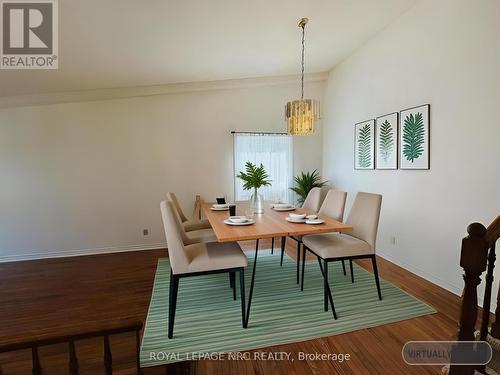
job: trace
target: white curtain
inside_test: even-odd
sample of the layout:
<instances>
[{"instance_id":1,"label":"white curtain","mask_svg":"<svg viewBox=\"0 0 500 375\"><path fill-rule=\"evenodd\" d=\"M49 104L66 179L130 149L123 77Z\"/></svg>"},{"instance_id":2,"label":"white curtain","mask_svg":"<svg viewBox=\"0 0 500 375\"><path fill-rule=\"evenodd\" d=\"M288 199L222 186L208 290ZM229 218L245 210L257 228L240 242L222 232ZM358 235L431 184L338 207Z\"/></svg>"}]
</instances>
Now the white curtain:
<instances>
[{"instance_id":1,"label":"white curtain","mask_svg":"<svg viewBox=\"0 0 500 375\"><path fill-rule=\"evenodd\" d=\"M242 133L234 133L234 174L235 200L245 200L250 198L252 191L244 191L242 180L236 177L240 171L245 171L245 163L249 161L259 166L262 163L270 177L272 181L270 186L263 187L259 189L259 193L263 195L264 199L269 200L279 199L284 202L292 202L293 196L290 189L293 185L293 144L291 136L278 134Z\"/></svg>"}]
</instances>

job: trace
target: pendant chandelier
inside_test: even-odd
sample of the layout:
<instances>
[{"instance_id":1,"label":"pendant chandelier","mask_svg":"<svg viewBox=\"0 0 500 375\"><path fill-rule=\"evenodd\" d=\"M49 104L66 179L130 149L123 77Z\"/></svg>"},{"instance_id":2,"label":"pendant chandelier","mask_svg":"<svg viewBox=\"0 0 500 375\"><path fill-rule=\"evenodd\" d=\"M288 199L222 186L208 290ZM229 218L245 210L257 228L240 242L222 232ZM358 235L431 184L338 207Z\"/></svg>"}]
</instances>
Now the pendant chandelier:
<instances>
[{"instance_id":1,"label":"pendant chandelier","mask_svg":"<svg viewBox=\"0 0 500 375\"><path fill-rule=\"evenodd\" d=\"M308 21L308 18L302 18L299 22L298 26L302 29L302 49L301 72L301 99L288 102L285 108L285 118L287 122L288 134L293 135L306 135L313 134L315 129L315 122L319 117L319 101L312 99L304 99L304 65L305 27Z\"/></svg>"}]
</instances>

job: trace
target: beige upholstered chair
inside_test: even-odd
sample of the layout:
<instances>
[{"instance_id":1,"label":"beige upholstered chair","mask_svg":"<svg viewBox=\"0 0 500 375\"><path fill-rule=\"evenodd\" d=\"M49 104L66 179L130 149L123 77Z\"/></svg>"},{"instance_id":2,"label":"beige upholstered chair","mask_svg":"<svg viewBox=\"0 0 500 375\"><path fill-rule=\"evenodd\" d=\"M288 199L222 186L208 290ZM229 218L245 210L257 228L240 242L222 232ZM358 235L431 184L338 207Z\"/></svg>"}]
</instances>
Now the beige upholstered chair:
<instances>
[{"instance_id":1,"label":"beige upholstered chair","mask_svg":"<svg viewBox=\"0 0 500 375\"><path fill-rule=\"evenodd\" d=\"M316 212L318 212L320 208L325 197L325 195L328 190L323 189L318 187L313 187L309 192L302 206L302 208Z\"/></svg>"},{"instance_id":2,"label":"beige upholstered chair","mask_svg":"<svg viewBox=\"0 0 500 375\"><path fill-rule=\"evenodd\" d=\"M327 189L317 187L313 187L309 192L302 206L302 208L312 211L317 213L319 210L328 191ZM291 236L290 238L297 242L297 256L296 279L296 283L299 284L300 266L300 251L302 243L302 236ZM282 266L283 262L286 237L282 238L281 256L280 265Z\"/></svg>"},{"instance_id":3,"label":"beige upholstered chair","mask_svg":"<svg viewBox=\"0 0 500 375\"><path fill-rule=\"evenodd\" d=\"M199 229L193 229L189 231L186 230L185 220L183 220L184 216L181 209L180 211L176 209L176 204L177 200L174 193L167 193L167 201L171 202L174 209L174 213L180 225L179 231L184 244L187 245L202 242L216 242L217 240L216 236L214 232L211 227L205 228L204 226L200 226Z\"/></svg>"},{"instance_id":4,"label":"beige upholstered chair","mask_svg":"<svg viewBox=\"0 0 500 375\"><path fill-rule=\"evenodd\" d=\"M349 234L344 234L340 235L332 233L309 235L303 237L304 248L316 255L324 278L324 310L328 311L328 302L329 300L335 320L337 317L335 311L328 281L328 263L332 261L345 260L350 260L364 258L370 258L372 262L379 300L382 299L375 254L377 233L382 199L382 196L378 194L359 192L356 196L348 218L346 223L352 225L353 229Z\"/></svg>"},{"instance_id":5,"label":"beige upholstered chair","mask_svg":"<svg viewBox=\"0 0 500 375\"><path fill-rule=\"evenodd\" d=\"M244 269L247 265L247 258L239 246L236 242L224 243L198 243L185 245L181 235L183 229L181 223L178 219L172 202L162 201L160 205L163 222L168 245L168 249L171 271L169 293L168 337L172 339L174 325L177 296L180 278L215 273L234 273L239 272L242 316L242 323L245 327L245 322Z\"/></svg>"},{"instance_id":6,"label":"beige upholstered chair","mask_svg":"<svg viewBox=\"0 0 500 375\"><path fill-rule=\"evenodd\" d=\"M331 189L327 193L325 198L323 201L318 213L319 215L323 215L335 220L342 222L343 220L347 193L343 191Z\"/></svg>"},{"instance_id":7,"label":"beige upholstered chair","mask_svg":"<svg viewBox=\"0 0 500 375\"><path fill-rule=\"evenodd\" d=\"M325 216L338 221L341 222L343 221L344 214L347 195L347 192L332 189L328 191L326 196L319 210L318 214L321 216ZM304 274L306 251L304 245L302 248L302 267L301 290L303 290L304 282ZM346 272L344 260L342 260L342 263L344 275L346 275ZM299 238L303 241L303 235ZM352 268L352 262L351 264L351 270Z\"/></svg>"},{"instance_id":8,"label":"beige upholstered chair","mask_svg":"<svg viewBox=\"0 0 500 375\"><path fill-rule=\"evenodd\" d=\"M173 192L167 192L167 200L172 201L175 209L179 217L186 232L189 232L195 230L209 229L211 227L208 220L200 220L200 218L194 216L190 219L187 218L182 209L176 196Z\"/></svg>"}]
</instances>

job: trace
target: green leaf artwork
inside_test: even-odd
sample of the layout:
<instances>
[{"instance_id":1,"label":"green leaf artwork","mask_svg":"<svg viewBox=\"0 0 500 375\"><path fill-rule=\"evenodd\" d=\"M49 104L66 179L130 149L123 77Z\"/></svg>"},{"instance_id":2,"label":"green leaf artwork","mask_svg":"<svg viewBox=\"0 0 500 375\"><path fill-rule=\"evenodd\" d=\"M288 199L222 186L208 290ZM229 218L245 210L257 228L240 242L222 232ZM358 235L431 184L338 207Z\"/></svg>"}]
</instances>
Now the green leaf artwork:
<instances>
[{"instance_id":1,"label":"green leaf artwork","mask_svg":"<svg viewBox=\"0 0 500 375\"><path fill-rule=\"evenodd\" d=\"M371 141L371 129L369 124L365 124L359 131L358 144L358 164L360 168L367 168L371 167L371 149L370 145Z\"/></svg>"},{"instance_id":2,"label":"green leaf artwork","mask_svg":"<svg viewBox=\"0 0 500 375\"><path fill-rule=\"evenodd\" d=\"M424 139L425 131L422 113L417 112L415 115L411 114L406 117L404 122L403 135L403 147L402 152L405 158L412 163L421 156L424 150L423 146L424 144Z\"/></svg>"},{"instance_id":3,"label":"green leaf artwork","mask_svg":"<svg viewBox=\"0 0 500 375\"><path fill-rule=\"evenodd\" d=\"M379 150L381 158L386 162L387 162L394 148L393 129L390 123L386 120L380 125L379 144Z\"/></svg>"}]
</instances>

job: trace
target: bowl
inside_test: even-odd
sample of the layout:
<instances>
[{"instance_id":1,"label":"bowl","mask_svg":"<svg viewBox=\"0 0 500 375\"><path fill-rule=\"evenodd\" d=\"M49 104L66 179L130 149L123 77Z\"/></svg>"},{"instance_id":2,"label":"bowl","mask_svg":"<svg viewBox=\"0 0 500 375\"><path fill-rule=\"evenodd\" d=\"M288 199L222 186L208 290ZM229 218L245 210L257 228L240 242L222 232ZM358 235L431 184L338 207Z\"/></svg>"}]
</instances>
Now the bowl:
<instances>
[{"instance_id":1,"label":"bowl","mask_svg":"<svg viewBox=\"0 0 500 375\"><path fill-rule=\"evenodd\" d=\"M229 207L228 206L228 204L213 204L212 207L215 208L220 209Z\"/></svg>"},{"instance_id":2,"label":"bowl","mask_svg":"<svg viewBox=\"0 0 500 375\"><path fill-rule=\"evenodd\" d=\"M242 223L248 221L248 218L245 216L230 216L228 220L234 223Z\"/></svg>"},{"instance_id":3,"label":"bowl","mask_svg":"<svg viewBox=\"0 0 500 375\"><path fill-rule=\"evenodd\" d=\"M299 214L295 213L291 213L290 212L289 217L294 220L298 220L306 218L306 214Z\"/></svg>"},{"instance_id":4,"label":"bowl","mask_svg":"<svg viewBox=\"0 0 500 375\"><path fill-rule=\"evenodd\" d=\"M318 219L318 216L314 214L310 214L312 215L308 215L305 217L309 220L314 220Z\"/></svg>"}]
</instances>

